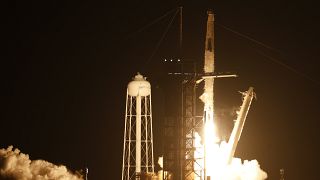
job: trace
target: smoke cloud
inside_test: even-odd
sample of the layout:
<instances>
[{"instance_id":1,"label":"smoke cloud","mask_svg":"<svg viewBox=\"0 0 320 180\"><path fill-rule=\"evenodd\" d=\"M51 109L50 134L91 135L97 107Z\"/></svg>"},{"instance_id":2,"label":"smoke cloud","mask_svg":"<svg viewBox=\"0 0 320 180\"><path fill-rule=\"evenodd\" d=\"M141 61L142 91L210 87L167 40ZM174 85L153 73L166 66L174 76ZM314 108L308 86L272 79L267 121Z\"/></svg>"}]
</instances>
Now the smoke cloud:
<instances>
[{"instance_id":1,"label":"smoke cloud","mask_svg":"<svg viewBox=\"0 0 320 180\"><path fill-rule=\"evenodd\" d=\"M13 146L9 146L7 149L0 149L0 179L3 180L83 180L82 174L78 173L74 174L69 171L65 166L61 165L55 165L49 162L42 160L30 160L29 155L21 153L20 150L16 148L13 151Z\"/></svg>"},{"instance_id":2,"label":"smoke cloud","mask_svg":"<svg viewBox=\"0 0 320 180\"><path fill-rule=\"evenodd\" d=\"M228 165L226 173L224 174L225 180L263 180L267 179L267 173L261 169L259 164L257 160L253 160L249 161L250 160L244 160L244 162L239 158L233 158L232 163L229 165Z\"/></svg>"}]
</instances>

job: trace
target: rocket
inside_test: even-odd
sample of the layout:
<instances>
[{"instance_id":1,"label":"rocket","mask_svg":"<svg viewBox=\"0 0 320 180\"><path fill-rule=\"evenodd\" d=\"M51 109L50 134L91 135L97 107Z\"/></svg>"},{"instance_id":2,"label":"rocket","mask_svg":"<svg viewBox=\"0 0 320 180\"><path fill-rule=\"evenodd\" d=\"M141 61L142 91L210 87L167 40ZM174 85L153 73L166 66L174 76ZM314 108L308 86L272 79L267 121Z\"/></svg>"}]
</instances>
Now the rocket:
<instances>
[{"instance_id":1,"label":"rocket","mask_svg":"<svg viewBox=\"0 0 320 180\"><path fill-rule=\"evenodd\" d=\"M205 49L204 69L204 73L207 74L214 73L214 15L212 11L208 11L207 28L206 36ZM204 81L204 92L200 97L200 98L204 103L204 112L205 122L208 121L213 121L214 102L214 95L213 91L214 81L214 77L212 76L206 76L208 77L203 77Z\"/></svg>"},{"instance_id":2,"label":"rocket","mask_svg":"<svg viewBox=\"0 0 320 180\"><path fill-rule=\"evenodd\" d=\"M212 11L208 11L207 28L205 46L204 68L204 74L213 74L214 72L214 15ZM203 118L204 126L205 127L207 123L212 124L213 124L214 116L214 94L213 90L214 82L214 77L212 76L203 76L204 86L204 91L203 93L200 97L204 104L204 114ZM207 139L208 137L205 138L204 149L204 154L205 154L207 150L206 143L211 141L214 139ZM207 177L206 172L206 155L205 155L204 160L204 175L205 179Z\"/></svg>"}]
</instances>

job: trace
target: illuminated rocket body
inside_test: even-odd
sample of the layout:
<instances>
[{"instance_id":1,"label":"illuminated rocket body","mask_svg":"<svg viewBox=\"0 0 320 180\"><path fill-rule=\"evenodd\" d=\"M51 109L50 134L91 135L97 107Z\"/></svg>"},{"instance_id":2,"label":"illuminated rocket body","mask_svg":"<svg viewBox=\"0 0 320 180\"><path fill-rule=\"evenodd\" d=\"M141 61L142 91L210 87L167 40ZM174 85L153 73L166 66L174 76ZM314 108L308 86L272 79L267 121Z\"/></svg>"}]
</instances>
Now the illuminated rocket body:
<instances>
[{"instance_id":1,"label":"illuminated rocket body","mask_svg":"<svg viewBox=\"0 0 320 180\"><path fill-rule=\"evenodd\" d=\"M153 141L152 122L151 99L151 85L143 76L138 73L128 85L127 89L126 108L125 127L124 136L123 159L122 176L122 180L133 180L140 179L139 175L144 175L150 173L154 173Z\"/></svg>"},{"instance_id":2,"label":"illuminated rocket body","mask_svg":"<svg viewBox=\"0 0 320 180\"><path fill-rule=\"evenodd\" d=\"M205 180L207 176L207 167L210 166L210 161L213 157L209 156L212 155L205 152L213 151L211 146L208 144L213 144L218 139L212 139L212 137L215 137L214 123L214 90L213 92L214 86L214 76L204 76L204 91L200 98L204 104L204 128L205 126L204 133L204 151L203 164L204 170L203 175ZM208 11L207 27L205 47L204 68L204 74L214 74L214 16L212 12ZM197 162L201 164L201 161Z\"/></svg>"},{"instance_id":3,"label":"illuminated rocket body","mask_svg":"<svg viewBox=\"0 0 320 180\"><path fill-rule=\"evenodd\" d=\"M204 70L205 74L214 73L214 16L212 12L208 10L207 30L206 34L205 51ZM214 98L213 88L214 86L214 79L211 75L211 77L204 77L204 92L200 97L200 98L204 103L205 122L208 121L213 121L213 117L214 113L213 114L214 108L214 102L213 104Z\"/></svg>"}]
</instances>

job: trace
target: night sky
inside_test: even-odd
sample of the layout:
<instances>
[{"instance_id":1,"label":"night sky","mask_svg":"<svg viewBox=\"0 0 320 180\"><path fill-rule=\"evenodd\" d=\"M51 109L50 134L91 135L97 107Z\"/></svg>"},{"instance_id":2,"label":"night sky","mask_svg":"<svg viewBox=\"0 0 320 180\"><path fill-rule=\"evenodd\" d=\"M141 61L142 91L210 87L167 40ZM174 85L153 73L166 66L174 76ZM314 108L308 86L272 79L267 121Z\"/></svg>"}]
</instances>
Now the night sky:
<instances>
[{"instance_id":1,"label":"night sky","mask_svg":"<svg viewBox=\"0 0 320 180\"><path fill-rule=\"evenodd\" d=\"M268 174L270 179L279 179L279 169L284 167L286 179L296 180L307 179L319 179L319 154L320 150L319 127L320 78L318 72L320 32L319 11L316 1L238 1L234 0L222 1L145 1L112 2L104 1L10 1L8 7L7 22L3 24L5 49L1 64L1 112L0 149L11 145L30 155L32 159L43 159L56 164L63 164L72 170L89 167L89 179L95 180L112 179L116 180L121 178L122 155L126 88L127 84L138 71L147 76L152 85L154 122L155 138L156 155L160 154L160 128L164 117L179 109L168 107L178 101L172 94L179 93L173 77L167 77L168 68L162 60L179 57L179 24L177 16L157 49L157 45L177 8L183 5L183 58L198 62L199 70L204 57L204 44L207 10L213 9L215 16L215 33L216 71L221 72L231 71L238 74L239 78L218 79L215 86L216 106L217 113L231 113L233 109L241 105L241 95L237 91L244 91L253 85L258 98L252 103L236 154L243 159L257 159L262 167ZM228 118L222 126L226 129L232 124L232 119ZM167 17L154 21L168 12Z\"/></svg>"}]
</instances>

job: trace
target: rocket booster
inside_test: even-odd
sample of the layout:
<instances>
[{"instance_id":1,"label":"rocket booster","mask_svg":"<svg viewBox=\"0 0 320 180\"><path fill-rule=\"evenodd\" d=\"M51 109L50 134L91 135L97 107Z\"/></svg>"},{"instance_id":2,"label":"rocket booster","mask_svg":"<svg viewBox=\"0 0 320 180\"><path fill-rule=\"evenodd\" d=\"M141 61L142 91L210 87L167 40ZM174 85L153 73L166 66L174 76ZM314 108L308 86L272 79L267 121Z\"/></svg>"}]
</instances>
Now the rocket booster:
<instances>
[{"instance_id":1,"label":"rocket booster","mask_svg":"<svg viewBox=\"0 0 320 180\"><path fill-rule=\"evenodd\" d=\"M206 34L205 51L204 69L204 73L214 73L214 38L214 16L212 12L208 10L207 30ZM200 98L204 103L204 112L206 112L206 117L205 121L209 120L213 121L213 117L214 105L213 106L214 96L213 90L214 82L214 77L209 77L204 79L204 92L200 97Z\"/></svg>"}]
</instances>

